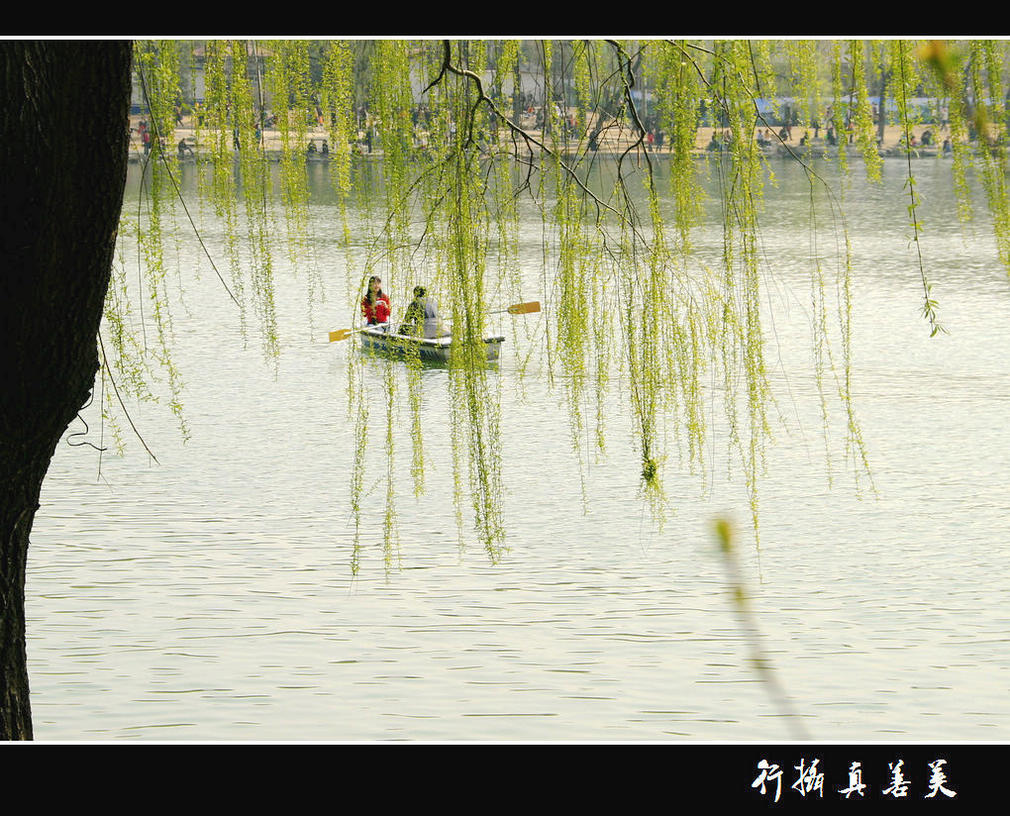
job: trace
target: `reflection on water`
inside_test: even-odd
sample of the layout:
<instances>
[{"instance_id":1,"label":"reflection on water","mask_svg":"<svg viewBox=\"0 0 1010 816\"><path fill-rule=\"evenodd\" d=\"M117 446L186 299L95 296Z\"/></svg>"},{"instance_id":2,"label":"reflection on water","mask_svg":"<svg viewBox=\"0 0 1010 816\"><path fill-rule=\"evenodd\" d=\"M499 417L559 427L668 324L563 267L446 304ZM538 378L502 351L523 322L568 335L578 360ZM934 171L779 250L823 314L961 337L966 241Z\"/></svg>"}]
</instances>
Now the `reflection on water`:
<instances>
[{"instance_id":1,"label":"reflection on water","mask_svg":"<svg viewBox=\"0 0 1010 816\"><path fill-rule=\"evenodd\" d=\"M349 573L353 526L348 500L354 443L345 385L352 343L327 344L325 331L346 326L356 280L346 287L334 203L321 176L312 212L315 241L304 268L288 268L278 252L278 303L283 349L276 371L241 340L239 320L193 240L183 234L180 255L187 304L173 315L191 439L184 445L167 411L147 404L131 408L161 466L152 465L136 444L121 458L63 444L54 459L33 534L28 577L29 657L38 740L187 740L786 740L792 732L750 666L708 525L725 512L746 523L747 493L727 476L722 443L714 443L703 477L669 469L666 481L676 509L660 532L651 521L640 487L621 394L608 403L609 456L579 461L571 449L567 409L535 362L520 377L515 356L507 352L492 375L501 378L508 557L493 567L480 546L459 546L453 507L445 369L423 370L427 495L413 498L409 470L409 420L396 425L404 472L398 506L401 570L383 570L384 453L378 449L367 476L361 573ZM948 335L930 340L920 310L919 269L907 241L901 163L887 161L884 186L869 190L857 179L846 194L854 257L854 389L878 496L856 492L843 456L833 459L829 488L817 391L810 385L808 187L801 173L781 162L763 223L781 425L761 490L762 542L741 541L741 565L772 664L814 740L1000 740L1010 725L1006 552L1010 536L1006 486L1010 433L1005 417L1010 383L1002 353L1010 344L1010 292L984 225L966 232L956 221L948 168L928 160L915 165L925 227L922 248ZM328 287L307 328L304 278L313 264ZM502 321L517 356L536 348L538 327ZM222 235L209 224L203 238L219 248ZM387 362L374 359L376 394ZM85 412L96 443L101 423Z\"/></svg>"}]
</instances>

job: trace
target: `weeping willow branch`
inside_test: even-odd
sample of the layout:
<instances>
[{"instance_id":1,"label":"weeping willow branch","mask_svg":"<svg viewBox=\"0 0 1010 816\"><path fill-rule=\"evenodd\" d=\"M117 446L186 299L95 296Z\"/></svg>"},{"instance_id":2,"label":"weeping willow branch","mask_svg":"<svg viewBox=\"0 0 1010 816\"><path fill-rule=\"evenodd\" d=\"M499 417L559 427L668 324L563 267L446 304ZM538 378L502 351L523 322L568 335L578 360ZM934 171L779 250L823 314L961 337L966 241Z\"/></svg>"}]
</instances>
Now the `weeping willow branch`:
<instances>
[{"instance_id":1,"label":"weeping willow branch","mask_svg":"<svg viewBox=\"0 0 1010 816\"><path fill-rule=\"evenodd\" d=\"M161 160L179 201L181 203L195 235L219 281L229 296L236 305L241 307L241 305L225 281L217 267L191 215L178 183L161 146L164 142L164 138L161 132L157 117L152 117L151 120L158 146L155 152ZM138 61L137 66L143 95L148 108L152 107L142 64Z\"/></svg>"},{"instance_id":2,"label":"weeping willow branch","mask_svg":"<svg viewBox=\"0 0 1010 816\"><path fill-rule=\"evenodd\" d=\"M713 525L713 531L727 570L732 604L749 647L751 664L798 740L809 739L799 717L794 709L790 698L774 670L772 664L763 647L763 638L755 617L751 609L735 552L735 537L732 523L726 519L717 519Z\"/></svg>"},{"instance_id":3,"label":"weeping willow branch","mask_svg":"<svg viewBox=\"0 0 1010 816\"><path fill-rule=\"evenodd\" d=\"M750 91L746 84L738 74L739 86L748 94L755 113L755 127L759 121L769 130L782 148L787 151L791 159L802 168L807 176L820 182L828 196L834 201L836 200L834 193L829 183L814 170L811 165L800 156L781 136L760 110L758 103L758 97ZM675 47L692 63L703 82L710 91L723 111L728 114L729 109L725 99L725 95L715 91L699 65L684 49L679 43L670 41L671 45ZM715 59L721 59L720 55L708 49L692 44L686 44L690 47L710 55ZM760 93L757 69L751 53L751 65L755 79L755 84L758 88ZM748 42L748 50L752 46ZM840 205L837 210L841 212Z\"/></svg>"},{"instance_id":4,"label":"weeping willow branch","mask_svg":"<svg viewBox=\"0 0 1010 816\"><path fill-rule=\"evenodd\" d=\"M576 135L556 127L559 110L547 103L545 126L527 128L501 91L520 68L520 45L512 42L497 53L485 42L442 40L427 46L402 41L370 46L366 81L354 75L352 47L328 55L322 77L332 142L339 141L341 202L360 181L349 174L355 104L367 104L369 135L378 134L382 160L369 165L367 180L386 193L376 212L365 198L364 281L379 265L392 281L420 272L450 305L463 350L450 374L453 443L469 444L469 465L479 530L494 561L500 552L500 442L495 380L481 370L480 340L487 318L486 299L521 281L518 197L527 191L542 220L542 280L551 318L536 326L546 345L548 386L564 378L576 447L594 372L599 415L614 356L627 378L628 417L648 489L664 463L667 431L687 435L688 466L704 468L706 392L722 398L730 427L729 460L743 460L753 507L774 398L764 360L767 353L759 214L768 167L753 138L762 123L778 138L782 152L806 174L814 223L814 195L825 189L836 231L846 235L837 293L846 372L838 390L849 411L850 435L859 437L851 412L849 381L850 250L842 202L808 153L780 138L757 102L776 93L767 43L728 40L710 48L687 41L633 46L617 39L571 45L543 42L538 47L544 91L554 97L573 88ZM205 70L210 130L214 135L212 191L227 233L233 276L228 287L211 258L213 269L236 304L243 299L235 240L239 189L245 197L254 289L264 333L276 332L272 301L272 181L263 125L265 94L271 94L281 119L280 201L291 224L307 194L301 150L314 99L307 45L282 41L263 49L254 42L223 47L208 43ZM728 121L735 141L718 168L723 224L720 268L695 270L687 231L701 224L702 194L695 158L702 109ZM658 189L664 164L645 147L652 115L676 128L676 151L670 173L679 236L668 227ZM358 513L364 493L368 384L359 361L348 363L350 404L358 412L352 503ZM415 490L423 488L418 370L408 367L407 387L393 394L393 376L383 380L387 436L396 399L409 400L415 446ZM182 200L171 153L152 163L151 231L157 232L158 200L170 199L161 164ZM827 336L820 257L815 257L815 354L820 367ZM812 48L806 43L785 53L794 76L799 73L810 101ZM146 99L165 108L165 77L143 65L140 76ZM410 77L432 77L420 94L434 111L430 121L411 130L410 116L419 102ZM387 555L397 554L393 499L394 471L387 467ZM654 68L661 82L659 114L639 98ZM150 267L161 268L160 234L144 239ZM866 90L853 72L853 91L865 115ZM493 262L513 275L485 281ZM831 71L841 88L841 50ZM600 151L596 140L602 133L615 151ZM359 271L349 261L348 296ZM159 145L169 121L155 119ZM913 188L913 230L920 234ZM847 55L865 54L864 47L850 44ZM150 278L159 299L164 285ZM360 555L356 526L354 565ZM704 387L711 366L711 393Z\"/></svg>"},{"instance_id":5,"label":"weeping willow branch","mask_svg":"<svg viewBox=\"0 0 1010 816\"><path fill-rule=\"evenodd\" d=\"M613 41L608 41L624 61L625 69L621 71L623 91L626 103L631 114L638 134L637 140L629 146L622 154L618 164L629 154L643 145L646 134L646 129L640 117L632 95L632 90L635 85L635 78L631 57L627 55L620 43ZM652 177L652 159L646 150L645 154L651 185Z\"/></svg>"},{"instance_id":6,"label":"weeping willow branch","mask_svg":"<svg viewBox=\"0 0 1010 816\"><path fill-rule=\"evenodd\" d=\"M919 200L915 190L915 182L911 165L912 148L911 139L911 127L908 113L906 64L905 63L906 52L904 43L899 41L897 45L900 81L900 104L899 109L901 114L904 134L907 174L906 184L910 200L908 212L913 230L913 237L923 289L924 302L922 310L931 327L930 337L946 330L937 318L937 304L931 295L931 285L927 280L919 236L920 230L917 212ZM879 114L883 118L883 109Z\"/></svg>"},{"instance_id":7,"label":"weeping willow branch","mask_svg":"<svg viewBox=\"0 0 1010 816\"><path fill-rule=\"evenodd\" d=\"M477 89L479 99L474 104L473 111L480 102L486 104L499 120L503 122L513 134L522 138L529 145L533 145L549 157L555 160L580 188L585 196L594 202L599 211L608 211L621 218L621 213L603 201L589 189L573 168L568 165L557 152L512 121L485 92L481 78L472 71L452 65L450 41L446 40L444 44L444 58L439 76L428 85L429 89L438 83L446 72L471 80Z\"/></svg>"}]
</instances>

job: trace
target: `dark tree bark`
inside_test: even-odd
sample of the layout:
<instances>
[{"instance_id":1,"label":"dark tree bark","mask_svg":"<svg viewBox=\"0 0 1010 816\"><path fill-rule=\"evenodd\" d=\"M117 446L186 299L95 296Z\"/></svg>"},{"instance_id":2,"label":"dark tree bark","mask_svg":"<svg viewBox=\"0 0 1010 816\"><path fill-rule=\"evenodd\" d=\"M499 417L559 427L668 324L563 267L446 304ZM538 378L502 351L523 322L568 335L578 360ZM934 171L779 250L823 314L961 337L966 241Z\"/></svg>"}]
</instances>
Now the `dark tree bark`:
<instances>
[{"instance_id":1,"label":"dark tree bark","mask_svg":"<svg viewBox=\"0 0 1010 816\"><path fill-rule=\"evenodd\" d=\"M99 365L96 338L110 275L128 161L128 119L131 90L131 44L127 41L7 41L0 44L0 350L0 611L0 740L33 738L27 666L25 619L25 578L30 532L39 503L40 489L54 451L65 429L88 399Z\"/></svg>"}]
</instances>

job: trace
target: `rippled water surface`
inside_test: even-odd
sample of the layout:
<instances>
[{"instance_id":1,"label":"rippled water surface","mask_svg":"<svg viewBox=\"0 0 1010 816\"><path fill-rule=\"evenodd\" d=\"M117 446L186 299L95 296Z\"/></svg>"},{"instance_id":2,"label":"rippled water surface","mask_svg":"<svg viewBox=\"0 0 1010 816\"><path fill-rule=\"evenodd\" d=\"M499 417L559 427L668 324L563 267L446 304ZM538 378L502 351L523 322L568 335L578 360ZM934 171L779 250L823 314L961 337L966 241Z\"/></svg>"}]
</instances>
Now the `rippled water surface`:
<instances>
[{"instance_id":1,"label":"rippled water surface","mask_svg":"<svg viewBox=\"0 0 1010 816\"><path fill-rule=\"evenodd\" d=\"M380 449L369 464L360 573L351 577L353 424L347 397L347 367L354 345L325 343L325 331L350 325L345 255L336 245L332 203L321 180L311 209L315 243L297 268L278 250L276 272L283 350L275 371L252 340L244 345L237 316L189 230L180 227L179 268L168 285L184 293L174 308L176 360L185 383L186 444L167 410L147 403L130 408L159 465L131 439L122 458L65 442L57 449L33 532L28 577L29 653L36 735L40 740L791 740L1004 740L1010 730L1009 423L1010 288L986 224L958 225L947 164L924 159L913 166L923 200L923 254L948 334L931 339L920 312L922 283L907 225L901 161L886 161L884 185L871 189L857 179L845 195L853 249L853 388L877 494L857 490L839 433L832 438L831 484L811 368L808 193L800 171L780 162L762 221L777 425L760 494L761 542L748 531L747 495L716 426L706 475L667 465L666 484L674 509L661 530L649 518L620 387L607 403L608 456L581 462L573 451L564 397L537 363L519 378L515 352L538 354L540 316L503 324L508 350L495 375L501 384L508 557L493 566L478 543L457 541L444 369L423 371L427 494L417 500L410 482L408 412L399 424L398 562L384 567L385 458ZM741 565L768 656L796 714L789 718L748 663L749 647L729 602L726 571L710 534L711 520L728 513L742 530ZM306 283L315 270L327 287L327 301L307 308ZM381 418L382 360L368 360ZM92 405L87 438L100 445L102 429ZM200 227L213 252L221 247L213 223ZM531 254L529 280L540 281L539 254Z\"/></svg>"}]
</instances>

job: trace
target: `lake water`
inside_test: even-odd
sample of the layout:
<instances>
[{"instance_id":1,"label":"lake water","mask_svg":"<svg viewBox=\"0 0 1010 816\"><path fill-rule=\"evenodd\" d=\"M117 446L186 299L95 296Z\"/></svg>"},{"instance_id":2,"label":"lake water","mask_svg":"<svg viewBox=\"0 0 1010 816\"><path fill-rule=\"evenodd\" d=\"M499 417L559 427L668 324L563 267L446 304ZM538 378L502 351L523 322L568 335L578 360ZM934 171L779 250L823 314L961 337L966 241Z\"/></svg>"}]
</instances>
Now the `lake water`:
<instances>
[{"instance_id":1,"label":"lake water","mask_svg":"<svg viewBox=\"0 0 1010 816\"><path fill-rule=\"evenodd\" d=\"M800 170L781 160L762 220L772 373L781 417L760 488L761 538L753 540L744 485L726 475L724 438L713 438L705 479L668 466L665 481L675 509L660 531L642 498L624 399L618 390L607 403L608 457L581 464L572 449L564 397L536 363L519 379L515 352L537 354L539 315L501 324L509 339L500 364L507 556L493 566L477 541L459 548L452 501L445 369L423 371L427 495L411 494L407 408L398 429L403 475L397 500L399 564L383 567L384 462L380 451L368 467L360 572L351 575L353 521L349 501L355 429L345 390L351 343L328 344L325 332L352 324L343 253L332 228L333 204L314 166L313 250L297 268L278 250L276 275L282 351L275 371L255 343L243 344L236 312L186 227L180 228L174 346L191 438L185 443L167 409L145 403L130 410L159 465L132 438L123 457L61 442L54 459L32 535L27 586L29 664L37 740L414 740L771 741L992 741L1010 734L1010 492L1010 372L1010 286L985 219L966 229L957 221L948 162L924 158L914 164L922 205L924 259L948 334L932 338L921 314L921 280L905 212L904 162L886 160L884 184L868 188L859 170L846 198L854 254L853 391L877 494L856 490L836 435L829 486L817 393L811 378L808 192ZM727 514L740 528L740 568L774 673L792 704L790 718L749 663L749 644L730 603L727 573L711 534L711 521ZM328 286L328 301L307 309L306 285L314 268ZM102 432L93 406L83 412L96 445ZM201 229L213 252L220 236L211 223ZM378 382L387 362L368 361Z\"/></svg>"}]
</instances>

